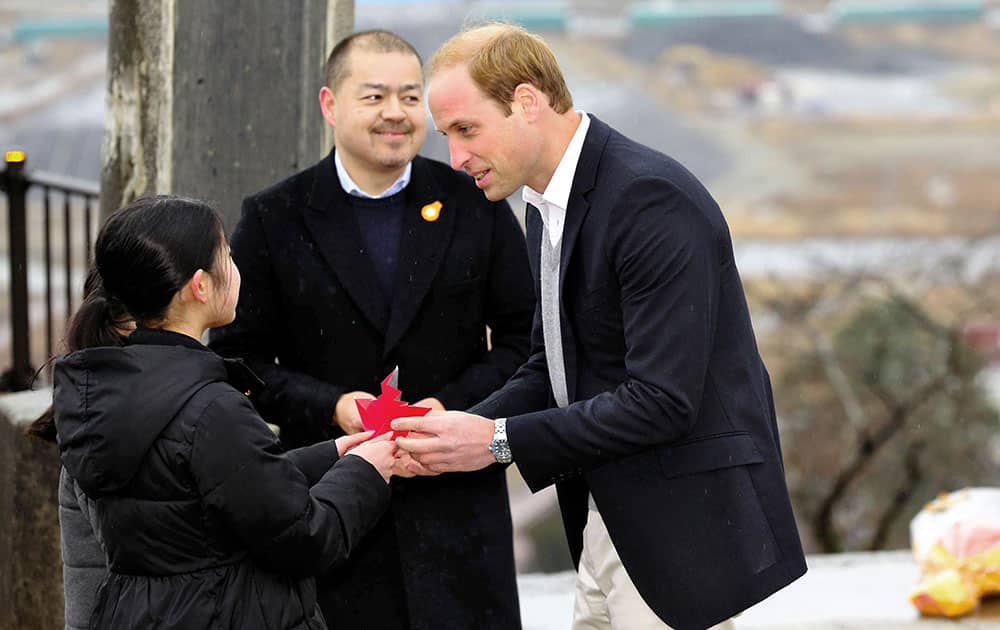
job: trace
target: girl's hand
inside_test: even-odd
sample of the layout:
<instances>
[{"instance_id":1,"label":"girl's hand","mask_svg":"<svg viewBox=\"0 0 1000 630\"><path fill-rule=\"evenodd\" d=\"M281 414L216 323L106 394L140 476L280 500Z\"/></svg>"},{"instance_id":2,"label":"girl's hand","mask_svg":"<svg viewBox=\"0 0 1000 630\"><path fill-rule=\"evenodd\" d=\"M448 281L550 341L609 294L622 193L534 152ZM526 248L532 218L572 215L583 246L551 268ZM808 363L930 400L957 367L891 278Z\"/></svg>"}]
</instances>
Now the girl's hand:
<instances>
[{"instance_id":1,"label":"girl's hand","mask_svg":"<svg viewBox=\"0 0 1000 630\"><path fill-rule=\"evenodd\" d=\"M397 448L395 442L391 440L392 432L388 432L375 438L356 446L350 451L349 455L360 457L375 467L387 484L393 473L393 467L396 461L396 454Z\"/></svg>"},{"instance_id":2,"label":"girl's hand","mask_svg":"<svg viewBox=\"0 0 1000 630\"><path fill-rule=\"evenodd\" d=\"M354 448L372 437L375 431L366 431L364 432L351 434L336 439L335 442L337 446L339 456L342 457Z\"/></svg>"}]
</instances>

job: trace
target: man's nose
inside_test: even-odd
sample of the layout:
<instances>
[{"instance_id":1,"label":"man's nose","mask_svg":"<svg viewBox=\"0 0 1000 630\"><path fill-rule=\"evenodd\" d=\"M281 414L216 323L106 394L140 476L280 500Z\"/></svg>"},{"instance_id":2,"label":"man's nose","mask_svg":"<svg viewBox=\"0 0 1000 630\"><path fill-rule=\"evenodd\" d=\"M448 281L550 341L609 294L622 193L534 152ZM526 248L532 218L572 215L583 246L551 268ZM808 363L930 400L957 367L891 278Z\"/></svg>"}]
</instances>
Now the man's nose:
<instances>
[{"instance_id":1,"label":"man's nose","mask_svg":"<svg viewBox=\"0 0 1000 630\"><path fill-rule=\"evenodd\" d=\"M453 138L448 138L449 150L451 165L455 170L462 170L469 160L470 158L470 153L459 146Z\"/></svg>"},{"instance_id":2,"label":"man's nose","mask_svg":"<svg viewBox=\"0 0 1000 630\"><path fill-rule=\"evenodd\" d=\"M385 102L385 106L382 111L382 117L391 120L399 120L405 118L405 113L398 97L389 97Z\"/></svg>"}]
</instances>

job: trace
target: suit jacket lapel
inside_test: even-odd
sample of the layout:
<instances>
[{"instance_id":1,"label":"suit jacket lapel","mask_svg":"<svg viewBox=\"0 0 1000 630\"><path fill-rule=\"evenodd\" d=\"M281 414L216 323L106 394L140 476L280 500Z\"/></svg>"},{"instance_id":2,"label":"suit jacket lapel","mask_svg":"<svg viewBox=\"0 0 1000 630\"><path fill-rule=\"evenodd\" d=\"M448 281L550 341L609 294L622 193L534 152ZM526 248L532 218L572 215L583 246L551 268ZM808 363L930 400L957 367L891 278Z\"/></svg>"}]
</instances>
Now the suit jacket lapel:
<instances>
[{"instance_id":1,"label":"suit jacket lapel","mask_svg":"<svg viewBox=\"0 0 1000 630\"><path fill-rule=\"evenodd\" d=\"M525 214L526 243L530 269L533 277L535 293L536 296L540 295L540 254L542 231L543 226L539 210L530 203L526 203Z\"/></svg>"},{"instance_id":2,"label":"suit jacket lapel","mask_svg":"<svg viewBox=\"0 0 1000 630\"><path fill-rule=\"evenodd\" d=\"M575 173L568 203L561 244L559 284L560 290L560 309L562 325L563 347L569 400L574 402L576 391L576 354L569 314L565 309L563 296L567 271L571 262L577 240L590 207L588 196L595 184L599 162L611 129L591 114L590 126L587 132Z\"/></svg>"},{"instance_id":3,"label":"suit jacket lapel","mask_svg":"<svg viewBox=\"0 0 1000 630\"><path fill-rule=\"evenodd\" d=\"M447 196L434 179L425 160L419 156L414 159L411 180L407 188L405 209L403 218L395 281L385 342L385 353L390 352L402 338L419 310L431 286L450 243L455 226L455 220L458 209L449 205ZM437 221L427 221L422 215L422 208L436 201L442 204Z\"/></svg>"},{"instance_id":4,"label":"suit jacket lapel","mask_svg":"<svg viewBox=\"0 0 1000 630\"><path fill-rule=\"evenodd\" d=\"M339 181L332 153L317 165L314 183L307 206L303 212L304 221L322 255L353 302L375 328L384 332L388 321L388 310L377 280L375 269L366 251L366 246L347 196Z\"/></svg>"}]
</instances>

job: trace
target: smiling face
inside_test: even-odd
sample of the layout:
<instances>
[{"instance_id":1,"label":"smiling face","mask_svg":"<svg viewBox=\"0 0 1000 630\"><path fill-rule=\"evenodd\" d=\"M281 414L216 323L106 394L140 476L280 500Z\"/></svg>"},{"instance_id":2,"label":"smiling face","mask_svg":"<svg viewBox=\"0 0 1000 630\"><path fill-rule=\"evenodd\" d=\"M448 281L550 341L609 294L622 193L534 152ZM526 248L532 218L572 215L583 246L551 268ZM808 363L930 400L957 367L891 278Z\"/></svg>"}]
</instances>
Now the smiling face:
<instances>
[{"instance_id":1,"label":"smiling face","mask_svg":"<svg viewBox=\"0 0 1000 630\"><path fill-rule=\"evenodd\" d=\"M420 62L414 55L400 52L377 52L357 45L349 54L346 75L333 92L329 87L322 88L320 96L324 116L333 128L337 152L352 176L359 176L363 172L375 175L394 175L401 171L413 158L422 146L426 137L426 114L422 98L423 82Z\"/></svg>"},{"instance_id":2,"label":"smiling face","mask_svg":"<svg viewBox=\"0 0 1000 630\"><path fill-rule=\"evenodd\" d=\"M511 114L507 116L498 103L485 95L473 81L464 65L458 65L437 71L429 81L428 102L437 129L447 136L452 167L466 172L474 177L477 185L489 200L496 201L507 197L528 181L531 174L537 171L537 162L539 155L538 136L525 121L522 110L515 105Z\"/></svg>"}]
</instances>

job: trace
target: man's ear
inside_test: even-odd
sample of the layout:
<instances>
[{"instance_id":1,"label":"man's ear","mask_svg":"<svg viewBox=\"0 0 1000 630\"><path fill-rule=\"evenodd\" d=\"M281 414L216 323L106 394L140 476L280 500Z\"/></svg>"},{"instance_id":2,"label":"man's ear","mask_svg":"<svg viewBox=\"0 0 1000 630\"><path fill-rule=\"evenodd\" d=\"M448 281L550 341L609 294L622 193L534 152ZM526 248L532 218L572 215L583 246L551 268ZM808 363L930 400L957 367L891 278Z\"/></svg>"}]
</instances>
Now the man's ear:
<instances>
[{"instance_id":1,"label":"man's ear","mask_svg":"<svg viewBox=\"0 0 1000 630\"><path fill-rule=\"evenodd\" d=\"M327 86L323 86L320 90L319 94L319 98L322 115L328 124L332 127L336 127L334 110L335 98L333 91Z\"/></svg>"},{"instance_id":2,"label":"man's ear","mask_svg":"<svg viewBox=\"0 0 1000 630\"><path fill-rule=\"evenodd\" d=\"M212 289L212 277L202 269L198 269L193 275L189 283L190 290L194 300L203 304L208 302Z\"/></svg>"},{"instance_id":3,"label":"man's ear","mask_svg":"<svg viewBox=\"0 0 1000 630\"><path fill-rule=\"evenodd\" d=\"M513 101L521 110L525 118L529 120L535 120L540 114L543 107L547 106L548 102L546 97L533 84L527 83L521 83L515 88Z\"/></svg>"}]
</instances>

